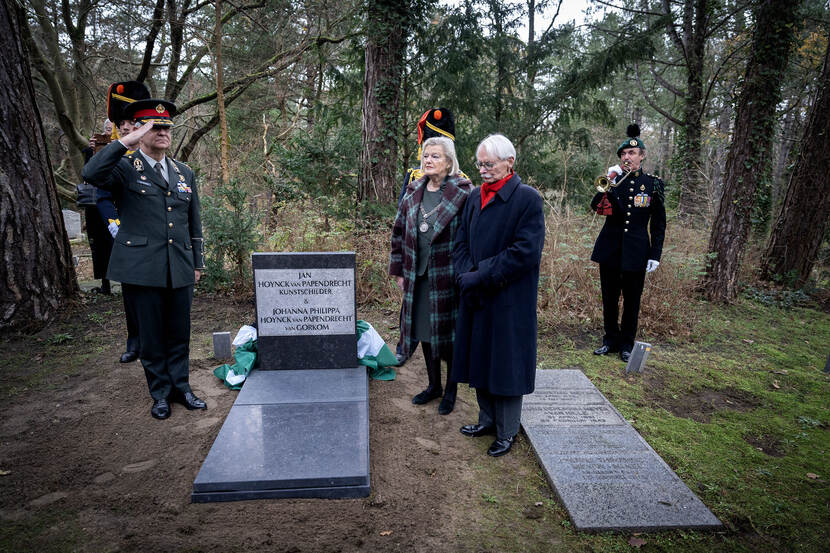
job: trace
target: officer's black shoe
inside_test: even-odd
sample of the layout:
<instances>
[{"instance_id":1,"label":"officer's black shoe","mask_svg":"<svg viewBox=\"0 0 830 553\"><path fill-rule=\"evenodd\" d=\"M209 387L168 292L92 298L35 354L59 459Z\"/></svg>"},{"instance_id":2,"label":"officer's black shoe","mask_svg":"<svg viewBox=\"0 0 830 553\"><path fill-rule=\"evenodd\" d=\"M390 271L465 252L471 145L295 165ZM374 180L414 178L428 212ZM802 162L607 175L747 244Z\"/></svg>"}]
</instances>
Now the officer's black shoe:
<instances>
[{"instance_id":1,"label":"officer's black shoe","mask_svg":"<svg viewBox=\"0 0 830 553\"><path fill-rule=\"evenodd\" d=\"M623 350L619 352L620 359L624 362L628 362L631 356L631 352L629 351Z\"/></svg>"},{"instance_id":2,"label":"officer's black shoe","mask_svg":"<svg viewBox=\"0 0 830 553\"><path fill-rule=\"evenodd\" d=\"M449 415L454 409L457 393L457 385L453 383L447 386L441 401L438 407L438 413L441 415Z\"/></svg>"},{"instance_id":3,"label":"officer's black shoe","mask_svg":"<svg viewBox=\"0 0 830 553\"><path fill-rule=\"evenodd\" d=\"M618 351L615 347L610 346L603 344L602 346L593 351L594 356L595 355L604 355Z\"/></svg>"},{"instance_id":4,"label":"officer's black shoe","mask_svg":"<svg viewBox=\"0 0 830 553\"><path fill-rule=\"evenodd\" d=\"M482 425L478 424L471 424L460 427L460 432L464 435L470 437L477 437L487 435L495 435L495 428Z\"/></svg>"},{"instance_id":5,"label":"officer's black shoe","mask_svg":"<svg viewBox=\"0 0 830 553\"><path fill-rule=\"evenodd\" d=\"M135 361L138 357L138 352L134 351L125 351L120 357L120 363L129 363Z\"/></svg>"},{"instance_id":6,"label":"officer's black shoe","mask_svg":"<svg viewBox=\"0 0 830 553\"><path fill-rule=\"evenodd\" d=\"M163 420L169 417L171 413L170 406L167 399L155 399L151 410L151 414L154 418Z\"/></svg>"},{"instance_id":7,"label":"officer's black shoe","mask_svg":"<svg viewBox=\"0 0 830 553\"><path fill-rule=\"evenodd\" d=\"M512 447L515 440L515 436L510 438L502 439L496 439L490 446L487 451L488 456L496 457L504 455L508 453Z\"/></svg>"},{"instance_id":8,"label":"officer's black shoe","mask_svg":"<svg viewBox=\"0 0 830 553\"><path fill-rule=\"evenodd\" d=\"M206 403L195 395L192 391L190 391L183 394L177 394L177 401L183 405L189 410L206 409L207 407Z\"/></svg>"}]
</instances>

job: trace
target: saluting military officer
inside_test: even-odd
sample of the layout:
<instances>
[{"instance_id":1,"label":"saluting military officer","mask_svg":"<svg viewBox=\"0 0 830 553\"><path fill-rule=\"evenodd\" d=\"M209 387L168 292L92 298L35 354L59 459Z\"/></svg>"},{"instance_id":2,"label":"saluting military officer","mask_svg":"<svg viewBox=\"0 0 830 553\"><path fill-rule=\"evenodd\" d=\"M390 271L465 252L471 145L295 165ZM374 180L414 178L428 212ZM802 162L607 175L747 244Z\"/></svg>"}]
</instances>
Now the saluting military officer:
<instances>
[{"instance_id":1,"label":"saluting military officer","mask_svg":"<svg viewBox=\"0 0 830 553\"><path fill-rule=\"evenodd\" d=\"M591 201L591 208L607 218L596 241L591 260L599 263L603 306L604 331L603 344L593 352L596 356L618 351L622 361L628 361L635 340L641 297L646 273L656 270L660 261L666 226L663 183L658 177L646 174L642 169L646 148L640 137L640 127L635 124L627 127L627 137L616 150L622 166L609 167L608 177L613 184L606 193L598 192ZM622 320L618 322L620 292L623 296L623 309Z\"/></svg>"},{"instance_id":2,"label":"saluting military officer","mask_svg":"<svg viewBox=\"0 0 830 553\"><path fill-rule=\"evenodd\" d=\"M132 103L124 109L124 118L134 120L139 128L98 152L84 168L84 178L92 184L111 191L119 208L120 224L109 265L108 278L121 282L125 300L133 306L138 317L140 340L140 357L153 401L152 416L161 420L170 417L170 400L181 402L187 409L206 409L206 404L194 394L189 384L190 313L194 287L203 268L203 242L197 188L193 172L185 165L166 156L171 140L172 117L176 115L176 106L167 100L143 99ZM128 155L124 154L129 150L137 150Z\"/></svg>"}]
</instances>

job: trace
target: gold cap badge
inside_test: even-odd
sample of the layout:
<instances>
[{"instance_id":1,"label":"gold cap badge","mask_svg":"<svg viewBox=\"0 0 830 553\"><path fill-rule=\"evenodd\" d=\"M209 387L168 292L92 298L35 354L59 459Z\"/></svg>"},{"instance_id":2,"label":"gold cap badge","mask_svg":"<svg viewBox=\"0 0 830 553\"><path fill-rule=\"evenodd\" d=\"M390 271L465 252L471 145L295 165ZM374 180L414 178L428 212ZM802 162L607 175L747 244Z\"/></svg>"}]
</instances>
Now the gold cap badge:
<instances>
[{"instance_id":1,"label":"gold cap badge","mask_svg":"<svg viewBox=\"0 0 830 553\"><path fill-rule=\"evenodd\" d=\"M157 112L157 113L161 114L164 113L165 109L162 104L158 104L155 109Z\"/></svg>"},{"instance_id":2,"label":"gold cap badge","mask_svg":"<svg viewBox=\"0 0 830 553\"><path fill-rule=\"evenodd\" d=\"M632 146L637 146L637 141L636 139L632 139L629 141L629 145Z\"/></svg>"}]
</instances>

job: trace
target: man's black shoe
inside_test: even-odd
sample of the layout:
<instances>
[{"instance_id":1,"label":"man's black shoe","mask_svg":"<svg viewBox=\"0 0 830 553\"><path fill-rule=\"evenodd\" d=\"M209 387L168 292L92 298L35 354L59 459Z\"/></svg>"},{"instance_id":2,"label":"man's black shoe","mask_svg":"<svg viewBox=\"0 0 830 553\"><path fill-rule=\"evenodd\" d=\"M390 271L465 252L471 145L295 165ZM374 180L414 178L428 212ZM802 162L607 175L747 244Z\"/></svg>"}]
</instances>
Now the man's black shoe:
<instances>
[{"instance_id":1,"label":"man's black shoe","mask_svg":"<svg viewBox=\"0 0 830 553\"><path fill-rule=\"evenodd\" d=\"M618 351L616 348L604 344L592 352L595 355L604 355L610 353L612 353Z\"/></svg>"},{"instance_id":2,"label":"man's black shoe","mask_svg":"<svg viewBox=\"0 0 830 553\"><path fill-rule=\"evenodd\" d=\"M504 455L509 452L514 442L515 436L510 438L502 439L496 439L490 446L487 451L488 456L496 457Z\"/></svg>"},{"instance_id":3,"label":"man's black shoe","mask_svg":"<svg viewBox=\"0 0 830 553\"><path fill-rule=\"evenodd\" d=\"M471 424L460 427L460 432L464 435L470 437L477 437L487 435L495 435L495 430L493 427L489 427L478 424Z\"/></svg>"},{"instance_id":4,"label":"man's black shoe","mask_svg":"<svg viewBox=\"0 0 830 553\"><path fill-rule=\"evenodd\" d=\"M138 352L134 351L125 351L120 357L120 363L129 363L135 361L138 357Z\"/></svg>"},{"instance_id":5,"label":"man's black shoe","mask_svg":"<svg viewBox=\"0 0 830 553\"><path fill-rule=\"evenodd\" d=\"M629 351L623 350L619 352L620 359L624 362L628 362L631 356L631 352Z\"/></svg>"},{"instance_id":6,"label":"man's black shoe","mask_svg":"<svg viewBox=\"0 0 830 553\"><path fill-rule=\"evenodd\" d=\"M191 392L186 392L186 393L178 395L177 401L183 405L189 410L207 409L206 403Z\"/></svg>"},{"instance_id":7,"label":"man's black shoe","mask_svg":"<svg viewBox=\"0 0 830 553\"><path fill-rule=\"evenodd\" d=\"M155 399L151 410L151 414L154 418L163 420L169 417L171 413L170 406L167 399Z\"/></svg>"}]
</instances>

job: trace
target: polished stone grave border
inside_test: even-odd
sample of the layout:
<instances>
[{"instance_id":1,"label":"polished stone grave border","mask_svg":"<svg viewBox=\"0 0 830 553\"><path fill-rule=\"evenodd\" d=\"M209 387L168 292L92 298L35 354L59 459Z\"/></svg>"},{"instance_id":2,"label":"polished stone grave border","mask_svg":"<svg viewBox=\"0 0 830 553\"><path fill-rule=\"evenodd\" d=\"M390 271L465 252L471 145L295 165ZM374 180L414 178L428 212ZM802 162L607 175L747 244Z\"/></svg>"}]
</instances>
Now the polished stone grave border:
<instances>
[{"instance_id":1,"label":"polished stone grave border","mask_svg":"<svg viewBox=\"0 0 830 553\"><path fill-rule=\"evenodd\" d=\"M599 391L581 371L572 369L536 370L536 391L523 399L522 426L551 485L568 512L575 529L586 531L642 531L684 528L704 529L721 528L721 523Z\"/></svg>"},{"instance_id":2,"label":"polished stone grave border","mask_svg":"<svg viewBox=\"0 0 830 553\"><path fill-rule=\"evenodd\" d=\"M304 371L253 371L240 392L194 482L191 501L195 503L255 499L294 498L352 498L368 496L370 491L368 381L365 367Z\"/></svg>"}]
</instances>

